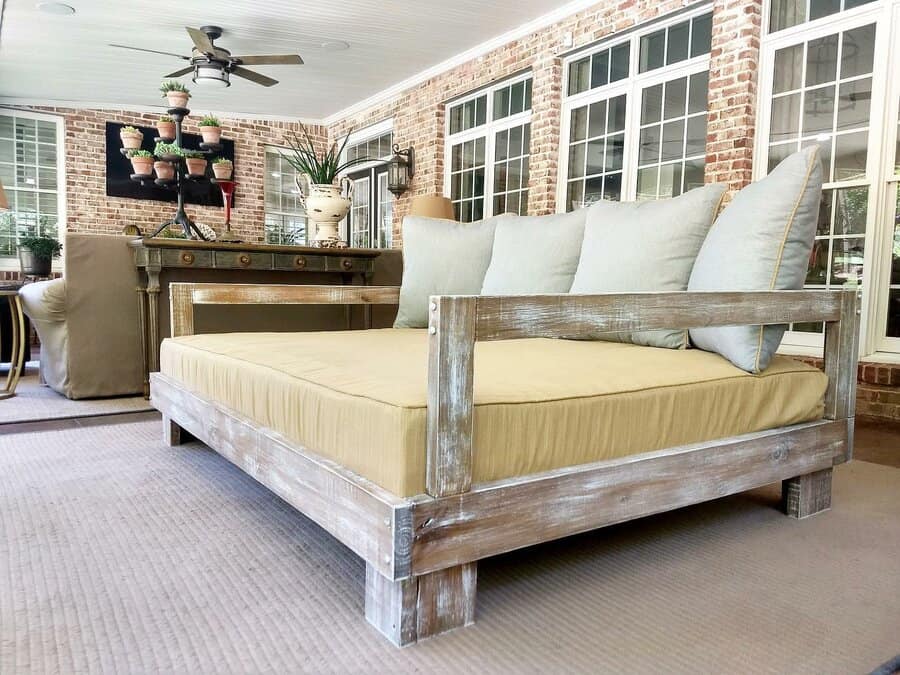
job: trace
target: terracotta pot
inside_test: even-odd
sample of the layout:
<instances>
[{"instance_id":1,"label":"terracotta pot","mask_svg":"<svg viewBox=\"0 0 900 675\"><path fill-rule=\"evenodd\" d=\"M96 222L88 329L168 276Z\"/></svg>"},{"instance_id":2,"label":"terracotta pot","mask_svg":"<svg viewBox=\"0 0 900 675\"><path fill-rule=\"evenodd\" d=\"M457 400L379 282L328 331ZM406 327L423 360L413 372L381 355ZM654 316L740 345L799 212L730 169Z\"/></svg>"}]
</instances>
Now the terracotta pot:
<instances>
[{"instance_id":1,"label":"terracotta pot","mask_svg":"<svg viewBox=\"0 0 900 675\"><path fill-rule=\"evenodd\" d=\"M316 231L315 242L321 242L339 239L339 232L338 223L345 218L350 209L351 201L352 183L344 177L339 185L329 184L310 184L306 186L302 183L308 183L308 177L297 177L296 183L300 192L300 200L306 210L308 219L315 225ZM344 192L344 184L346 180L346 196Z\"/></svg>"},{"instance_id":2,"label":"terracotta pot","mask_svg":"<svg viewBox=\"0 0 900 675\"><path fill-rule=\"evenodd\" d=\"M129 149L140 149L143 138L142 132L138 131L123 131L120 132L120 137L124 148Z\"/></svg>"},{"instance_id":3,"label":"terracotta pot","mask_svg":"<svg viewBox=\"0 0 900 675\"><path fill-rule=\"evenodd\" d=\"M227 163L214 163L212 166L216 178L222 180L230 180L233 172L233 165L229 162Z\"/></svg>"},{"instance_id":4,"label":"terracotta pot","mask_svg":"<svg viewBox=\"0 0 900 675\"><path fill-rule=\"evenodd\" d=\"M176 134L175 123L173 122L157 122L156 126L160 138L168 140L174 140Z\"/></svg>"},{"instance_id":5,"label":"terracotta pot","mask_svg":"<svg viewBox=\"0 0 900 675\"><path fill-rule=\"evenodd\" d=\"M166 97L171 108L186 108L190 95L189 93L178 91L170 91L166 93Z\"/></svg>"},{"instance_id":6,"label":"terracotta pot","mask_svg":"<svg viewBox=\"0 0 900 675\"><path fill-rule=\"evenodd\" d=\"M217 126L201 126L199 127L204 143L217 144L220 142L221 134L221 128Z\"/></svg>"},{"instance_id":7,"label":"terracotta pot","mask_svg":"<svg viewBox=\"0 0 900 675\"><path fill-rule=\"evenodd\" d=\"M169 180L174 178L174 166L172 163L164 161L156 161L153 165L157 175L157 178L163 180Z\"/></svg>"},{"instance_id":8,"label":"terracotta pot","mask_svg":"<svg viewBox=\"0 0 900 675\"><path fill-rule=\"evenodd\" d=\"M193 176L198 176L205 175L207 164L207 160L204 158L186 158L187 169L189 174Z\"/></svg>"},{"instance_id":9,"label":"terracotta pot","mask_svg":"<svg viewBox=\"0 0 900 675\"><path fill-rule=\"evenodd\" d=\"M135 174L145 176L150 176L153 170L154 160L152 157L132 157L131 160L132 167Z\"/></svg>"}]
</instances>

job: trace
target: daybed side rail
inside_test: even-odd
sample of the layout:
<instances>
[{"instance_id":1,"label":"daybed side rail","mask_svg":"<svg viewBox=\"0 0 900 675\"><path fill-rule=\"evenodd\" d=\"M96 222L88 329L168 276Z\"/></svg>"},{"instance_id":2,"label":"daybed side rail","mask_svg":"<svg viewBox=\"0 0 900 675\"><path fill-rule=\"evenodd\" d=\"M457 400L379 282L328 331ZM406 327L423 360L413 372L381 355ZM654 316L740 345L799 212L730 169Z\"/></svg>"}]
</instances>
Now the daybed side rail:
<instances>
[{"instance_id":1,"label":"daybed side rail","mask_svg":"<svg viewBox=\"0 0 900 675\"><path fill-rule=\"evenodd\" d=\"M645 293L582 295L490 296L433 296L430 300L427 433L426 490L429 495L438 497L466 492L471 488L473 408L474 345L476 341L540 337L595 338L608 332L738 325L760 325L821 321L825 323L825 370L829 380L825 400L825 418L833 420L853 417L857 371L858 327L858 292L837 290L803 291L765 291Z\"/></svg>"},{"instance_id":2,"label":"daybed side rail","mask_svg":"<svg viewBox=\"0 0 900 675\"><path fill-rule=\"evenodd\" d=\"M279 305L335 304L352 305L371 305L376 304L395 305L399 303L399 287L385 286L290 285L186 283L172 283L170 287L171 335L175 337L194 334L194 306L202 304L217 305L239 305L256 304Z\"/></svg>"}]
</instances>

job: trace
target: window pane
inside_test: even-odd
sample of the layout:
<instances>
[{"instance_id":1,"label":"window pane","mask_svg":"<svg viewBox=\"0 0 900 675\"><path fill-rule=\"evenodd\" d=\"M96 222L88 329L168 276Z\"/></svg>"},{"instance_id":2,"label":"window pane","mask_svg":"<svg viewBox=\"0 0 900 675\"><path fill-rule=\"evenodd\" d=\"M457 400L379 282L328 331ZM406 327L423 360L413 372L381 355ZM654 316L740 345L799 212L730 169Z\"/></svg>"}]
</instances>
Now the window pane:
<instances>
[{"instance_id":1,"label":"window pane","mask_svg":"<svg viewBox=\"0 0 900 675\"><path fill-rule=\"evenodd\" d=\"M708 71L702 71L704 72L695 74L690 77L688 112L690 114L706 111L708 102Z\"/></svg>"},{"instance_id":2,"label":"window pane","mask_svg":"<svg viewBox=\"0 0 900 675\"><path fill-rule=\"evenodd\" d=\"M803 135L807 136L821 132L831 132L834 121L835 89L832 85L810 91L807 90L804 105L803 128Z\"/></svg>"},{"instance_id":3,"label":"window pane","mask_svg":"<svg viewBox=\"0 0 900 675\"><path fill-rule=\"evenodd\" d=\"M865 177L866 169L868 132L863 131L838 136L835 141L834 172L834 180L838 181L847 180L852 180Z\"/></svg>"},{"instance_id":4,"label":"window pane","mask_svg":"<svg viewBox=\"0 0 900 675\"><path fill-rule=\"evenodd\" d=\"M647 124L657 122L661 119L661 113L663 90L662 84L644 88L642 97L641 124Z\"/></svg>"},{"instance_id":5,"label":"window pane","mask_svg":"<svg viewBox=\"0 0 900 675\"><path fill-rule=\"evenodd\" d=\"M807 47L806 70L806 86L809 87L834 81L836 77L838 42L838 33L809 41Z\"/></svg>"},{"instance_id":6,"label":"window pane","mask_svg":"<svg viewBox=\"0 0 900 675\"><path fill-rule=\"evenodd\" d=\"M509 130L509 157L518 157L522 155L523 127L520 125Z\"/></svg>"},{"instance_id":7,"label":"window pane","mask_svg":"<svg viewBox=\"0 0 900 675\"><path fill-rule=\"evenodd\" d=\"M834 234L838 235L865 234L866 224L868 192L868 187L835 190L836 202L836 207L834 215Z\"/></svg>"},{"instance_id":8,"label":"window pane","mask_svg":"<svg viewBox=\"0 0 900 675\"><path fill-rule=\"evenodd\" d=\"M495 135L495 161L500 161L505 160L508 156L508 138L509 134L508 130L502 130Z\"/></svg>"},{"instance_id":9,"label":"window pane","mask_svg":"<svg viewBox=\"0 0 900 675\"><path fill-rule=\"evenodd\" d=\"M577 208L581 208L583 205L583 181L577 181L569 182L567 187L566 208L567 211L571 211Z\"/></svg>"},{"instance_id":10,"label":"window pane","mask_svg":"<svg viewBox=\"0 0 900 675\"><path fill-rule=\"evenodd\" d=\"M661 158L662 161L667 161L683 157L684 135L685 124L684 120L678 120L673 122L668 122L663 125L663 136Z\"/></svg>"},{"instance_id":11,"label":"window pane","mask_svg":"<svg viewBox=\"0 0 900 675\"><path fill-rule=\"evenodd\" d=\"M840 85L839 93L837 127L838 131L868 126L870 113L870 106L872 95L872 78L865 78Z\"/></svg>"},{"instance_id":12,"label":"window pane","mask_svg":"<svg viewBox=\"0 0 900 675\"><path fill-rule=\"evenodd\" d=\"M660 142L660 126L654 125L641 130L640 137L640 142L639 163L642 164L657 162L659 158Z\"/></svg>"},{"instance_id":13,"label":"window pane","mask_svg":"<svg viewBox=\"0 0 900 675\"><path fill-rule=\"evenodd\" d=\"M800 93L780 97L773 100L772 107L770 129L770 140L774 141L790 139L799 135L799 121Z\"/></svg>"},{"instance_id":14,"label":"window pane","mask_svg":"<svg viewBox=\"0 0 900 675\"><path fill-rule=\"evenodd\" d=\"M773 85L773 93L779 93L796 90L801 87L801 76L803 64L803 44L776 50L775 57Z\"/></svg>"},{"instance_id":15,"label":"window pane","mask_svg":"<svg viewBox=\"0 0 900 675\"><path fill-rule=\"evenodd\" d=\"M525 110L532 110L532 78L528 78L525 83Z\"/></svg>"},{"instance_id":16,"label":"window pane","mask_svg":"<svg viewBox=\"0 0 900 675\"><path fill-rule=\"evenodd\" d=\"M871 24L862 27L847 31L843 35L843 41L841 63L841 79L871 73L873 69L875 34L875 25Z\"/></svg>"},{"instance_id":17,"label":"window pane","mask_svg":"<svg viewBox=\"0 0 900 675\"><path fill-rule=\"evenodd\" d=\"M690 45L689 44L690 22L687 21L670 27L668 30L668 37L666 51L666 64L673 64L684 60L688 58Z\"/></svg>"},{"instance_id":18,"label":"window pane","mask_svg":"<svg viewBox=\"0 0 900 675\"><path fill-rule=\"evenodd\" d=\"M588 106L573 109L571 113L570 130L570 139L573 141L584 140L587 136L587 118Z\"/></svg>"},{"instance_id":19,"label":"window pane","mask_svg":"<svg viewBox=\"0 0 900 675\"><path fill-rule=\"evenodd\" d=\"M568 91L569 95L576 94L588 90L590 79L590 57L587 57L571 63L569 67L569 74Z\"/></svg>"},{"instance_id":20,"label":"window pane","mask_svg":"<svg viewBox=\"0 0 900 675\"><path fill-rule=\"evenodd\" d=\"M859 285L863 279L864 245L864 240L861 236L852 238L837 238L832 241L831 273L830 286Z\"/></svg>"},{"instance_id":21,"label":"window pane","mask_svg":"<svg viewBox=\"0 0 900 675\"><path fill-rule=\"evenodd\" d=\"M705 154L707 121L705 115L689 118L687 125L687 133L685 155L690 156Z\"/></svg>"},{"instance_id":22,"label":"window pane","mask_svg":"<svg viewBox=\"0 0 900 675\"><path fill-rule=\"evenodd\" d=\"M523 112L525 109L524 100L525 86L524 81L512 85L510 92L510 115Z\"/></svg>"},{"instance_id":23,"label":"window pane","mask_svg":"<svg viewBox=\"0 0 900 675\"><path fill-rule=\"evenodd\" d=\"M609 62L609 51L605 50L592 56L591 77L590 88L595 88L607 84L608 80Z\"/></svg>"},{"instance_id":24,"label":"window pane","mask_svg":"<svg viewBox=\"0 0 900 675\"><path fill-rule=\"evenodd\" d=\"M587 175L593 175L603 173L603 167L605 148L605 142L602 140L589 141L587 149L587 166L586 171Z\"/></svg>"},{"instance_id":25,"label":"window pane","mask_svg":"<svg viewBox=\"0 0 900 675\"><path fill-rule=\"evenodd\" d=\"M693 57L703 54L709 53L711 49L711 39L712 17L711 13L702 16L694 18L692 24L691 47L690 56Z\"/></svg>"},{"instance_id":26,"label":"window pane","mask_svg":"<svg viewBox=\"0 0 900 675\"><path fill-rule=\"evenodd\" d=\"M660 30L641 38L639 62L640 63L639 72L645 72L663 66L665 59L665 30Z\"/></svg>"},{"instance_id":27,"label":"window pane","mask_svg":"<svg viewBox=\"0 0 900 675\"><path fill-rule=\"evenodd\" d=\"M478 126L483 125L486 121L486 96L482 96L475 100L476 106L476 116L475 125Z\"/></svg>"},{"instance_id":28,"label":"window pane","mask_svg":"<svg viewBox=\"0 0 900 675\"><path fill-rule=\"evenodd\" d=\"M774 32L803 23L806 19L806 0L772 0L771 4L770 19L770 32Z\"/></svg>"},{"instance_id":29,"label":"window pane","mask_svg":"<svg viewBox=\"0 0 900 675\"><path fill-rule=\"evenodd\" d=\"M643 169L639 169L637 179L637 196L638 200L647 199L656 199L657 193L658 167L653 166Z\"/></svg>"},{"instance_id":30,"label":"window pane","mask_svg":"<svg viewBox=\"0 0 900 675\"><path fill-rule=\"evenodd\" d=\"M810 13L809 20L812 21L836 13L840 11L840 0L810 0Z\"/></svg>"},{"instance_id":31,"label":"window pane","mask_svg":"<svg viewBox=\"0 0 900 675\"><path fill-rule=\"evenodd\" d=\"M665 92L664 119L671 119L675 117L684 116L686 112L687 82L687 78L680 78L666 83Z\"/></svg>"},{"instance_id":32,"label":"window pane","mask_svg":"<svg viewBox=\"0 0 900 675\"><path fill-rule=\"evenodd\" d=\"M613 47L610 52L611 69L610 70L610 82L614 82L628 77L630 71L629 67L630 53L629 43Z\"/></svg>"},{"instance_id":33,"label":"window pane","mask_svg":"<svg viewBox=\"0 0 900 675\"><path fill-rule=\"evenodd\" d=\"M590 105L589 123L588 130L588 137L593 138L605 134L606 112L606 101L600 101Z\"/></svg>"},{"instance_id":34,"label":"window pane","mask_svg":"<svg viewBox=\"0 0 900 675\"><path fill-rule=\"evenodd\" d=\"M621 95L609 100L608 105L608 110L607 133L612 133L624 130L626 117L625 95Z\"/></svg>"},{"instance_id":35,"label":"window pane","mask_svg":"<svg viewBox=\"0 0 900 675\"><path fill-rule=\"evenodd\" d=\"M494 92L493 97L493 119L500 119L509 115L510 97L510 89L505 87Z\"/></svg>"},{"instance_id":36,"label":"window pane","mask_svg":"<svg viewBox=\"0 0 900 675\"><path fill-rule=\"evenodd\" d=\"M606 158L604 168L605 172L621 170L623 165L624 143L624 134L618 134L613 136L608 137L606 141Z\"/></svg>"}]
</instances>

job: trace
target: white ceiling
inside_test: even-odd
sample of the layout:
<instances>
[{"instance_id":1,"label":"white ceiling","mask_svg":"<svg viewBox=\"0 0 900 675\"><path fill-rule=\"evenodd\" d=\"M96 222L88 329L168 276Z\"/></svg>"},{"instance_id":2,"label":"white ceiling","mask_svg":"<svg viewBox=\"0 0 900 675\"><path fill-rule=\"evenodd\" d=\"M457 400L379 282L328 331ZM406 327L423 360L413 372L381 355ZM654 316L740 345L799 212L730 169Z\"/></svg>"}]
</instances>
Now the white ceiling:
<instances>
[{"instance_id":1,"label":"white ceiling","mask_svg":"<svg viewBox=\"0 0 900 675\"><path fill-rule=\"evenodd\" d=\"M157 90L163 75L186 64L177 58L108 47L111 42L189 55L191 42L183 27L213 24L225 28L217 44L237 55L283 53L299 53L306 62L304 66L253 66L255 70L281 81L269 89L234 77L231 88L220 90L192 86L189 75L180 79L193 90L192 107L198 110L311 119L324 118L454 56L566 6L565 0L302 0L204 0L63 0L78 11L72 16L59 16L36 10L36 0L5 0L0 33L0 99L78 102L138 107L163 104ZM319 45L327 39L347 41L349 51L324 51Z\"/></svg>"}]
</instances>

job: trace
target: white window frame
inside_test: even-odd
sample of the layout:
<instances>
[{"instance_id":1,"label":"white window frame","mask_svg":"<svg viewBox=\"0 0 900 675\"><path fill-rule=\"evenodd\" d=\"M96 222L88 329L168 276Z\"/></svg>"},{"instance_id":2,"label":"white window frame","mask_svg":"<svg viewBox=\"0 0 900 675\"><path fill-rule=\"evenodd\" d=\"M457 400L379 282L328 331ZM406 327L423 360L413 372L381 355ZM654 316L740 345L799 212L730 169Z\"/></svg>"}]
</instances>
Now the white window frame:
<instances>
[{"instance_id":1,"label":"white window frame","mask_svg":"<svg viewBox=\"0 0 900 675\"><path fill-rule=\"evenodd\" d=\"M8 116L45 121L54 122L56 126L57 174L57 238L62 241L67 231L67 219L66 194L67 190L66 177L66 139L65 120L64 116L20 110L13 108L0 108L0 114ZM19 271L21 267L17 256L0 256L0 271ZM63 266L62 257L54 258L52 265L52 272L63 272ZM5 191L10 186L4 186Z\"/></svg>"},{"instance_id":2,"label":"white window frame","mask_svg":"<svg viewBox=\"0 0 900 675\"><path fill-rule=\"evenodd\" d=\"M493 120L493 96L498 91L533 78L533 73L529 71L491 84L490 88L481 88L445 104L444 153L444 196L451 199L452 149L454 145L485 137L485 174L483 219L497 214L493 214L495 141L497 132L532 123L533 93L532 94L532 108L497 120ZM450 109L476 99L486 94L486 110L485 123L467 130L450 135ZM530 185L531 179L531 149L529 140L528 156L529 160L529 178L526 184L529 200L531 193Z\"/></svg>"},{"instance_id":3,"label":"white window frame","mask_svg":"<svg viewBox=\"0 0 900 675\"><path fill-rule=\"evenodd\" d=\"M860 355L880 360L883 355L889 360L898 359L898 353L885 354L885 350L900 351L900 339L891 340L884 337L887 308L887 294L890 265L888 240L892 238L893 229L881 224L886 222L887 196L881 176L886 176L887 164L891 164L892 173L894 147L887 148L872 140L886 138L885 123L890 106L897 103L888 101L890 86L878 86L893 77L895 81L895 91L900 91L897 69L891 72L890 63L900 52L891 53L891 7L900 7L900 0L881 0L768 34L771 0L764 2L765 31L761 39L759 68L760 76L754 149L753 180L759 180L768 174L768 153L775 52L780 49L873 23L877 25L872 79L873 91L868 129L870 151L867 157L866 178L852 181L829 182L822 187L835 188L869 187L865 236L864 275L860 321ZM788 331L784 336L782 352L819 356L824 343L824 334Z\"/></svg>"},{"instance_id":4,"label":"white window frame","mask_svg":"<svg viewBox=\"0 0 900 675\"><path fill-rule=\"evenodd\" d=\"M621 201L635 200L637 195L637 176L640 136L640 115L641 93L643 89L665 82L709 70L710 57L708 53L681 61L673 65L661 67L639 74L640 41L642 37L713 11L713 5L709 3L652 23L619 40L611 39L568 55L564 60L562 91L569 92L569 64L590 55L628 42L630 47L629 58L629 76L619 81L572 95L563 95L557 183L556 208L558 212L565 212L568 186L568 159L572 110L601 100L613 98L622 94L626 95L625 145L623 153L623 165Z\"/></svg>"},{"instance_id":5,"label":"white window frame","mask_svg":"<svg viewBox=\"0 0 900 675\"><path fill-rule=\"evenodd\" d=\"M265 197L266 197L266 177L264 174L263 181L264 231L265 229L265 216L270 214L280 216L297 217L298 214L278 210L274 211L270 211L266 205ZM264 154L272 153L285 157L291 155L291 150L285 147L272 145L264 145ZM301 244L297 243L296 245L306 245L310 243L310 230L309 232L310 221L304 207L303 212L306 223L305 227L306 237L306 241ZM263 166L263 171L266 172L265 163L265 157L264 155ZM297 192L299 195L299 187L297 187ZM265 231L263 235L265 237Z\"/></svg>"}]
</instances>

